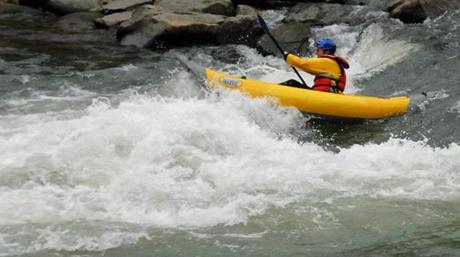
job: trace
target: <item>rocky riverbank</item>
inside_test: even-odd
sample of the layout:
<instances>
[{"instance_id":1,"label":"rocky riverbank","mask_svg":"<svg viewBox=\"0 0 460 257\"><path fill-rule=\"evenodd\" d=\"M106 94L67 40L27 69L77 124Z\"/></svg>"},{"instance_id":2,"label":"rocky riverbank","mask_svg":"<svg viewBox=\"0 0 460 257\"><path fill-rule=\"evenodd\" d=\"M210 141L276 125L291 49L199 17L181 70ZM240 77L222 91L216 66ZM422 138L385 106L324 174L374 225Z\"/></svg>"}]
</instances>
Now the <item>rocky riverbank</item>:
<instances>
[{"instance_id":1,"label":"rocky riverbank","mask_svg":"<svg viewBox=\"0 0 460 257\"><path fill-rule=\"evenodd\" d=\"M67 35L64 40L72 40L112 42L146 48L161 49L168 49L173 47L208 44L243 44L259 48L262 52L271 53L276 51L257 23L255 17L256 11L271 8L286 8L287 17L273 28L273 32L289 51L302 52L306 50L311 27L328 25L336 23L360 23L358 18L349 19L354 6L386 12L389 16L397 18L404 22L413 23L422 22L427 18L434 18L446 11L460 8L460 0L396 0L378 1L374 0L302 1L286 1L202 0L189 1L185 0L86 0L75 1L64 0L0 0L0 14L13 20L29 19L33 16L53 20L50 25L50 30ZM41 35L46 37L46 31ZM369 18L364 15L362 19Z\"/></svg>"}]
</instances>

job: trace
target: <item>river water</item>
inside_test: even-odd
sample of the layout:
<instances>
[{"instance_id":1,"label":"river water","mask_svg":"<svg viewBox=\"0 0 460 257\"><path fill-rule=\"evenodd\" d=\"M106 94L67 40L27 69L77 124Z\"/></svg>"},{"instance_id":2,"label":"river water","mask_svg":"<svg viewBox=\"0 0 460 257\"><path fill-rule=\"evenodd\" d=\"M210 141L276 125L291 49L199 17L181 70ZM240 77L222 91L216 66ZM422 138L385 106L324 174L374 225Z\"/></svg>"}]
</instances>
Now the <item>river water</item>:
<instances>
[{"instance_id":1,"label":"river water","mask_svg":"<svg viewBox=\"0 0 460 257\"><path fill-rule=\"evenodd\" d=\"M333 124L313 122L295 109L272 106L268 100L247 98L235 92L208 92L173 58L178 52L191 57L200 64L262 80L278 82L295 77L279 57L259 55L256 51L244 46L213 46L184 48L160 53L93 41L90 36L47 34L50 20L39 17L14 18L2 15L0 37L0 256L460 256L460 138L459 35L460 12L447 13L440 18L415 25L404 25L380 12L370 11L357 7L355 16L365 11L369 22L356 24L340 24L314 29L315 36L333 36L341 46L339 54L349 57L352 66L347 93L379 96L408 95L430 92L435 97L419 102L405 115L385 120L353 124ZM284 12L270 13L274 24Z\"/></svg>"}]
</instances>

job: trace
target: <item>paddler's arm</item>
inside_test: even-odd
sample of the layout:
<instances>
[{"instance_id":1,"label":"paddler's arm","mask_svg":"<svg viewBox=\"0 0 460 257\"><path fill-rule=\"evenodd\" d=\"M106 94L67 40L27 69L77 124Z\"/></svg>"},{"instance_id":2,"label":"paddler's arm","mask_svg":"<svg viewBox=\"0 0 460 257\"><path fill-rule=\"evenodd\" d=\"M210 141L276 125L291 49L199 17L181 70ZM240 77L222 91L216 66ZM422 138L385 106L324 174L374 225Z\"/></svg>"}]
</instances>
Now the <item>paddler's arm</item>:
<instances>
[{"instance_id":1,"label":"paddler's arm","mask_svg":"<svg viewBox=\"0 0 460 257\"><path fill-rule=\"evenodd\" d=\"M309 73L314 75L323 74L330 74L336 77L340 77L340 68L333 63L335 62L326 58L301 58L297 56L292 54L286 53L285 57L286 61L289 65L297 67L302 70Z\"/></svg>"}]
</instances>

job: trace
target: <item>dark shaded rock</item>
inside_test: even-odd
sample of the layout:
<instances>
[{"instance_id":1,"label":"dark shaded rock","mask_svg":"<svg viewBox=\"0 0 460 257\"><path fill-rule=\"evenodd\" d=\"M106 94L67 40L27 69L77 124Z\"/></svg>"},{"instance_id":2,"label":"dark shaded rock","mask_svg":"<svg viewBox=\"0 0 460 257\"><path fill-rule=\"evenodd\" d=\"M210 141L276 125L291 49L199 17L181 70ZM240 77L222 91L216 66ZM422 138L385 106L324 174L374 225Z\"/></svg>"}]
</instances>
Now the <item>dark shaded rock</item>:
<instances>
[{"instance_id":1,"label":"dark shaded rock","mask_svg":"<svg viewBox=\"0 0 460 257\"><path fill-rule=\"evenodd\" d=\"M140 5L145 4L153 4L154 0L103 0L101 4L101 10L106 13L110 13L116 11L120 11L127 10Z\"/></svg>"},{"instance_id":2,"label":"dark shaded rock","mask_svg":"<svg viewBox=\"0 0 460 257\"><path fill-rule=\"evenodd\" d=\"M220 15L231 16L235 15L235 10L231 0L194 0L192 1L188 0L156 0L155 5L163 9L172 11L177 12L191 12L206 13Z\"/></svg>"},{"instance_id":3,"label":"dark shaded rock","mask_svg":"<svg viewBox=\"0 0 460 257\"><path fill-rule=\"evenodd\" d=\"M41 15L44 14L40 11L34 8L13 4L5 3L1 3L0 1L0 14L17 14L36 15Z\"/></svg>"},{"instance_id":4,"label":"dark shaded rock","mask_svg":"<svg viewBox=\"0 0 460 257\"><path fill-rule=\"evenodd\" d=\"M236 63L246 56L242 55L240 51L239 51L233 46L227 45L229 46L218 46L220 47L214 49L210 49L210 53L208 54L212 55L213 59L225 63Z\"/></svg>"},{"instance_id":5,"label":"dark shaded rock","mask_svg":"<svg viewBox=\"0 0 460 257\"><path fill-rule=\"evenodd\" d=\"M219 15L192 12L184 13L177 13L162 9L157 6L145 5L135 11L130 19L122 23L117 33L117 38L125 45L134 45L142 47L159 48L167 48L179 46L187 46L199 44L221 44L234 43L255 44L256 38L261 35L261 30L257 25L255 17L245 16L227 17Z\"/></svg>"},{"instance_id":6,"label":"dark shaded rock","mask_svg":"<svg viewBox=\"0 0 460 257\"><path fill-rule=\"evenodd\" d=\"M404 22L409 23L420 23L424 21L428 17L432 18L436 17L445 12L451 10L456 10L460 8L460 0L387 0L387 7L389 12L392 17L397 18Z\"/></svg>"},{"instance_id":7,"label":"dark shaded rock","mask_svg":"<svg viewBox=\"0 0 460 257\"><path fill-rule=\"evenodd\" d=\"M0 5L1 3L16 4L16 5L19 4L19 1L17 0L0 0Z\"/></svg>"},{"instance_id":8,"label":"dark shaded rock","mask_svg":"<svg viewBox=\"0 0 460 257\"><path fill-rule=\"evenodd\" d=\"M48 0L19 0L19 4L36 8L43 6Z\"/></svg>"},{"instance_id":9,"label":"dark shaded rock","mask_svg":"<svg viewBox=\"0 0 460 257\"><path fill-rule=\"evenodd\" d=\"M42 8L49 11L62 15L78 12L97 11L101 11L105 13L111 13L119 11L123 11L128 10L143 4L152 4L155 0L19 0L20 4L30 6L37 8Z\"/></svg>"},{"instance_id":10,"label":"dark shaded rock","mask_svg":"<svg viewBox=\"0 0 460 257\"><path fill-rule=\"evenodd\" d=\"M298 3L300 2L304 2L306 1L296 0L298 1L292 0L233 0L233 3L235 6L240 5L247 5L265 9L276 8L289 6L293 6Z\"/></svg>"},{"instance_id":11,"label":"dark shaded rock","mask_svg":"<svg viewBox=\"0 0 460 257\"><path fill-rule=\"evenodd\" d=\"M270 31L275 38L284 50L293 53L300 55L305 55L308 51L308 40L311 34L309 26L301 22L292 22L288 23L281 23L275 28ZM281 54L279 50L275 45L268 35L263 35L257 44L258 50L264 54L270 54L279 55Z\"/></svg>"},{"instance_id":12,"label":"dark shaded rock","mask_svg":"<svg viewBox=\"0 0 460 257\"><path fill-rule=\"evenodd\" d=\"M419 0L388 0L387 3L388 9L392 17L397 18L404 22L409 23L419 23L424 21L428 17L420 4Z\"/></svg>"},{"instance_id":13,"label":"dark shaded rock","mask_svg":"<svg viewBox=\"0 0 460 257\"><path fill-rule=\"evenodd\" d=\"M253 7L246 5L238 5L236 9L236 15L241 15L254 16L258 13L257 12Z\"/></svg>"},{"instance_id":14,"label":"dark shaded rock","mask_svg":"<svg viewBox=\"0 0 460 257\"><path fill-rule=\"evenodd\" d=\"M233 3L235 6L240 5L248 5L264 9L268 9L284 7L290 7L300 3L310 3L314 2L321 3L333 3L346 4L348 0L233 0ZM363 0L366 1L372 1L370 0Z\"/></svg>"},{"instance_id":15,"label":"dark shaded rock","mask_svg":"<svg viewBox=\"0 0 460 257\"><path fill-rule=\"evenodd\" d=\"M329 25L337 23L351 22L349 15L353 10L353 8L351 5L331 4L306 3L304 4L299 4L290 9L289 14L285 20L285 22L292 22L290 21L322 25Z\"/></svg>"},{"instance_id":16,"label":"dark shaded rock","mask_svg":"<svg viewBox=\"0 0 460 257\"><path fill-rule=\"evenodd\" d=\"M62 17L56 22L55 27L65 31L73 32L86 31L92 31L95 27L95 22L94 24L95 19L100 18L104 15L98 12L77 12L79 13L74 13L66 15Z\"/></svg>"},{"instance_id":17,"label":"dark shaded rock","mask_svg":"<svg viewBox=\"0 0 460 257\"><path fill-rule=\"evenodd\" d=\"M217 35L218 43L223 44L243 44L251 46L255 46L259 37L263 34L263 32L259 25L254 16L236 16L227 18L220 24L217 30Z\"/></svg>"},{"instance_id":18,"label":"dark shaded rock","mask_svg":"<svg viewBox=\"0 0 460 257\"><path fill-rule=\"evenodd\" d=\"M58 14L67 14L77 12L81 12L98 10L99 8L99 1L97 0L77 0L79 1L71 0L49 0L45 3L44 8Z\"/></svg>"},{"instance_id":19,"label":"dark shaded rock","mask_svg":"<svg viewBox=\"0 0 460 257\"><path fill-rule=\"evenodd\" d=\"M423 9L427 16L433 18L438 16L442 14L447 11L451 11L460 9L460 0L420 0L420 3Z\"/></svg>"},{"instance_id":20,"label":"dark shaded rock","mask_svg":"<svg viewBox=\"0 0 460 257\"><path fill-rule=\"evenodd\" d=\"M386 10L386 6L385 1L381 0L346 0L346 2L344 3L351 5L357 5L366 6L377 9L382 10Z\"/></svg>"},{"instance_id":21,"label":"dark shaded rock","mask_svg":"<svg viewBox=\"0 0 460 257\"><path fill-rule=\"evenodd\" d=\"M133 11L126 11L124 12L119 12L104 16L104 17L96 19L95 22L97 26L105 28L115 26L125 21L129 20L132 16Z\"/></svg>"}]
</instances>

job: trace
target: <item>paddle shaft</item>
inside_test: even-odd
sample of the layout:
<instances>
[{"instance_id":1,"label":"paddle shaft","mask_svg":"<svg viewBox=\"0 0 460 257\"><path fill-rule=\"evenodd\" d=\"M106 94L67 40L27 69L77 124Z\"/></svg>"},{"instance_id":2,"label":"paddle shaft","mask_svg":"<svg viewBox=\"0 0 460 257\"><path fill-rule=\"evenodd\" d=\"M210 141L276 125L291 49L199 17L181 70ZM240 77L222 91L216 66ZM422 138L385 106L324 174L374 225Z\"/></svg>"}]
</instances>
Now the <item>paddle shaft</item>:
<instances>
[{"instance_id":1,"label":"paddle shaft","mask_svg":"<svg viewBox=\"0 0 460 257\"><path fill-rule=\"evenodd\" d=\"M259 23L267 35L269 36L276 46L280 51L283 56L284 56L284 51L272 34L270 32L267 25L264 20L260 15L257 15L257 18ZM305 87L309 88L305 81L303 79L300 74L295 67L291 66L291 67L297 75Z\"/></svg>"}]
</instances>

